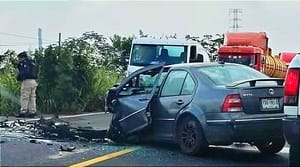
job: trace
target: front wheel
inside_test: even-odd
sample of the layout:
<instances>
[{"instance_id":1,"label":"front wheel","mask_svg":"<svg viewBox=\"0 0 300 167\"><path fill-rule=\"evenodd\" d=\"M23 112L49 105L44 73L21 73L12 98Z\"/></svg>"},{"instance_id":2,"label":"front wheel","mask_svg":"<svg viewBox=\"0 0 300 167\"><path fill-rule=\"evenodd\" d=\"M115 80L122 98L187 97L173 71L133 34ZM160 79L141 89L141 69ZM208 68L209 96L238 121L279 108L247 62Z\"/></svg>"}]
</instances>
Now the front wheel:
<instances>
[{"instance_id":1,"label":"front wheel","mask_svg":"<svg viewBox=\"0 0 300 167\"><path fill-rule=\"evenodd\" d=\"M194 118L190 116L188 116L184 118L179 122L176 134L177 142L179 145L182 152L190 155L194 155L198 154L199 155L203 155L207 152L208 148L208 144L203 134L201 126L199 122Z\"/></svg>"},{"instance_id":2,"label":"front wheel","mask_svg":"<svg viewBox=\"0 0 300 167\"><path fill-rule=\"evenodd\" d=\"M284 137L279 137L281 138L276 138L270 139L264 142L257 143L256 146L261 153L269 155L274 154L275 154L281 151L285 144L285 140Z\"/></svg>"}]
</instances>

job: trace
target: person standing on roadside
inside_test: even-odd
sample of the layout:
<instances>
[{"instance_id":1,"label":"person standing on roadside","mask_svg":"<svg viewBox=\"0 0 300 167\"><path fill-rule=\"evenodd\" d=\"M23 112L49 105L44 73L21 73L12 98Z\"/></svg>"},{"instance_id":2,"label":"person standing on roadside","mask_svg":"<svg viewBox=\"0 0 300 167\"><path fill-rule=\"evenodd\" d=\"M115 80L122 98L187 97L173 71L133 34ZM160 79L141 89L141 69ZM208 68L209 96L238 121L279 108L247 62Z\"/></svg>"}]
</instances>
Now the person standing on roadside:
<instances>
[{"instance_id":1,"label":"person standing on roadside","mask_svg":"<svg viewBox=\"0 0 300 167\"><path fill-rule=\"evenodd\" d=\"M37 75L37 66L34 60L30 59L28 56L27 52L22 52L17 55L18 59L18 68L19 72L17 76L17 80L21 82L20 100L21 106L20 111L17 117L26 117L33 118L36 114L36 95L37 81L36 83Z\"/></svg>"}]
</instances>

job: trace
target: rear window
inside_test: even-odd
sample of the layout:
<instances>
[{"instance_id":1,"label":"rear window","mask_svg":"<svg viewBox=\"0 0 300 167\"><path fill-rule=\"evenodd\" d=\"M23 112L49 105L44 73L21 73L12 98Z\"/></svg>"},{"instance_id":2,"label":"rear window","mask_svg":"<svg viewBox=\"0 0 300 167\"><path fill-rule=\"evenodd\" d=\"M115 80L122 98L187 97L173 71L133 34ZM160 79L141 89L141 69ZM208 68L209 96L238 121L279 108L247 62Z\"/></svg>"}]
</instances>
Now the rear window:
<instances>
[{"instance_id":1,"label":"rear window","mask_svg":"<svg viewBox=\"0 0 300 167\"><path fill-rule=\"evenodd\" d=\"M268 76L247 66L237 65L232 65L226 64L228 65L218 65L212 66L198 67L198 69L197 70L202 72L206 74L216 85L228 85L242 80L246 80L260 78L269 78ZM273 85L277 85L277 83L273 81L261 81L256 84L258 86ZM241 85L239 86L250 86L250 83L246 83Z\"/></svg>"}]
</instances>

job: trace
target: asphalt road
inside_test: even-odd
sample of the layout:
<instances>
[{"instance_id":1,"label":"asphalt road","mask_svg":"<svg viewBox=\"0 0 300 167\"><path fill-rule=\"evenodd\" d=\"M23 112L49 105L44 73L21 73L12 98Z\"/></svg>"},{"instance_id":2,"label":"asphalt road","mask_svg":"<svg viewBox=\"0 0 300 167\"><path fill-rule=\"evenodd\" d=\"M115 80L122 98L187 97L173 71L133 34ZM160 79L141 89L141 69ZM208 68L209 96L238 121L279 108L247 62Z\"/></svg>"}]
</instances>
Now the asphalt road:
<instances>
[{"instance_id":1,"label":"asphalt road","mask_svg":"<svg viewBox=\"0 0 300 167\"><path fill-rule=\"evenodd\" d=\"M286 147L278 154L274 156L262 156L256 148L248 145L235 145L224 147L211 147L208 153L205 157L189 156L181 153L176 145L155 143L136 145L116 145L108 140L100 141L90 141L42 140L36 139L34 144L29 141L32 139L21 133L17 133L13 131L9 131L4 128L0 128L1 140L1 152L1 166L71 166L75 167L76 165L81 166L288 166L288 147ZM110 114L98 114L96 115L87 115L79 117L67 117L62 119L70 122L71 126L90 126L99 129L104 129L108 127L111 116ZM73 146L77 148L71 152L61 151L60 146L69 147Z\"/></svg>"}]
</instances>

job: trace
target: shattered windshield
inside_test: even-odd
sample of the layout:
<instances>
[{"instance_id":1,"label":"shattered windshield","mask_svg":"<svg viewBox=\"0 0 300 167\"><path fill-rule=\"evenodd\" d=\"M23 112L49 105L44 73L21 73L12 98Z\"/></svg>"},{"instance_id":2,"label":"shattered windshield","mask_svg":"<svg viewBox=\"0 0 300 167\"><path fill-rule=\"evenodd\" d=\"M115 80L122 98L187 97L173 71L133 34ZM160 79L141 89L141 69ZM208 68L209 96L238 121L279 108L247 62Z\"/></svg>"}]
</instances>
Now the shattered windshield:
<instances>
[{"instance_id":1,"label":"shattered windshield","mask_svg":"<svg viewBox=\"0 0 300 167\"><path fill-rule=\"evenodd\" d=\"M187 46L181 46L161 45L151 45L139 44L135 44L133 47L130 61L130 65L139 66L144 66L152 64L157 64L161 62L165 62L167 64L165 65L181 63L186 63L187 61Z\"/></svg>"}]
</instances>

